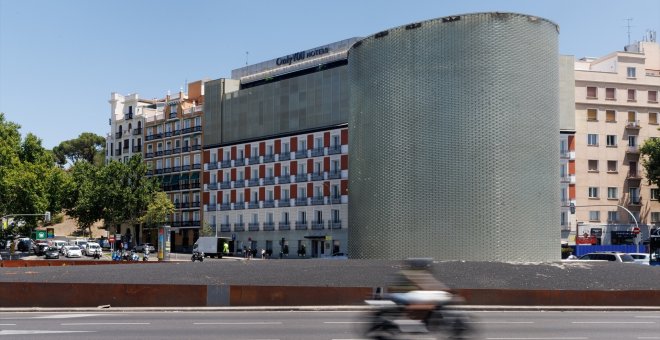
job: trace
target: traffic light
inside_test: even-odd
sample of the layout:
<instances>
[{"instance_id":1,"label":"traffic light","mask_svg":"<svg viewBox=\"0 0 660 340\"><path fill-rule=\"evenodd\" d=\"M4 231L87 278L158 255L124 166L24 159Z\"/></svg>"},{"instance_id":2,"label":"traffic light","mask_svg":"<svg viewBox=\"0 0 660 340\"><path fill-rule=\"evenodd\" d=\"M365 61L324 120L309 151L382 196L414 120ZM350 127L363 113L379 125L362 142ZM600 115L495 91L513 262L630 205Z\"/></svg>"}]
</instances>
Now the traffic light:
<instances>
[{"instance_id":1,"label":"traffic light","mask_svg":"<svg viewBox=\"0 0 660 340\"><path fill-rule=\"evenodd\" d=\"M46 211L44 215L44 221L45 223L49 223L51 220L51 213L48 211Z\"/></svg>"},{"instance_id":2,"label":"traffic light","mask_svg":"<svg viewBox=\"0 0 660 340\"><path fill-rule=\"evenodd\" d=\"M571 214L575 214L575 205L574 203L570 203L570 212Z\"/></svg>"}]
</instances>

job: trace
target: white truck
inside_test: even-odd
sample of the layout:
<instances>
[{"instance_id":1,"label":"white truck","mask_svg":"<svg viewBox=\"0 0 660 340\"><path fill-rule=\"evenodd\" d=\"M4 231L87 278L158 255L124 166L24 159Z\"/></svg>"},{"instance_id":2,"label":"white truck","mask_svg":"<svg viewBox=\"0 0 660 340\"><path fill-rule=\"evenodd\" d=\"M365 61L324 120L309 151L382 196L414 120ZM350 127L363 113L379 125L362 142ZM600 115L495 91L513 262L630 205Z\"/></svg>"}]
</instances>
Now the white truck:
<instances>
[{"instance_id":1,"label":"white truck","mask_svg":"<svg viewBox=\"0 0 660 340\"><path fill-rule=\"evenodd\" d=\"M223 254L229 249L224 245L227 244L228 246L229 238L217 237L199 237L193 246L193 252L202 252L205 256L222 258Z\"/></svg>"}]
</instances>

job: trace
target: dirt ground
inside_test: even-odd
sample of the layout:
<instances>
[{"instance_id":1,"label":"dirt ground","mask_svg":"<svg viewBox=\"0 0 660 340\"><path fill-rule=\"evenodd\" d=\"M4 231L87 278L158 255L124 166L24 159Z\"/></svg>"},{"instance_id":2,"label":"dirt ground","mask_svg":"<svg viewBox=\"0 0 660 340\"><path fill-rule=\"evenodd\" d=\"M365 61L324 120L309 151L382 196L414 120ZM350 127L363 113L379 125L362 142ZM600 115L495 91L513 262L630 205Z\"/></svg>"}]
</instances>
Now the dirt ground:
<instances>
[{"instance_id":1,"label":"dirt ground","mask_svg":"<svg viewBox=\"0 0 660 340\"><path fill-rule=\"evenodd\" d=\"M86 235L82 235L80 232L75 219L73 219L65 215L62 223L60 223L48 226L48 228L54 228L54 233L56 237L63 236L75 236L93 238L99 238L102 236L107 236L105 229L100 229L103 225L103 221L96 222L92 227L92 236Z\"/></svg>"}]
</instances>

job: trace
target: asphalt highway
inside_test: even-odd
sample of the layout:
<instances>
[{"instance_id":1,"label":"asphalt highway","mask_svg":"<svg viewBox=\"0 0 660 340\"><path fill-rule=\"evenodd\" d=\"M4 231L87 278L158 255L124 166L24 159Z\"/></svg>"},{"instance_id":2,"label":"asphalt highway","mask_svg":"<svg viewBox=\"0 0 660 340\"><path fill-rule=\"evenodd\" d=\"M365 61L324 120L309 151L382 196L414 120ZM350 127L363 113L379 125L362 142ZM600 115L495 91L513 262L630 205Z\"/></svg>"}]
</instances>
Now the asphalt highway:
<instances>
[{"instance_id":1,"label":"asphalt highway","mask_svg":"<svg viewBox=\"0 0 660 340\"><path fill-rule=\"evenodd\" d=\"M142 339L146 340L167 339L197 339L270 340L288 339L295 340L351 340L364 339L360 332L365 325L364 313L352 311L242 311L212 312L203 311L199 312L142 312L12 313L6 312L0 313L0 339L45 339L54 340L87 339ZM571 312L535 311L516 312L496 311L481 312L472 310L472 326L477 329L474 339L493 340L649 340L660 339L660 312L591 312L587 311ZM407 336L406 339L437 339L425 334L416 336Z\"/></svg>"}]
</instances>

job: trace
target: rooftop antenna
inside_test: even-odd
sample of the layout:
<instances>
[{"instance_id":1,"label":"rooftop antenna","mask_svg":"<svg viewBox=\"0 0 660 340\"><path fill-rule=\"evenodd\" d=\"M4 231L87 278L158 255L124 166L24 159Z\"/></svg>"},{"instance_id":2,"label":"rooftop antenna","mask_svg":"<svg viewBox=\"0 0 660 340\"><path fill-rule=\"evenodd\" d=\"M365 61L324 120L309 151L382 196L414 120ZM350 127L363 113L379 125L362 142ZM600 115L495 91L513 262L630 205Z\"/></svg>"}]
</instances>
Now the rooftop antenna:
<instances>
[{"instance_id":1,"label":"rooftop antenna","mask_svg":"<svg viewBox=\"0 0 660 340\"><path fill-rule=\"evenodd\" d=\"M246 60L245 64L247 67L248 63L248 59L249 53L248 51L244 52L246 53Z\"/></svg>"},{"instance_id":2,"label":"rooftop antenna","mask_svg":"<svg viewBox=\"0 0 660 340\"><path fill-rule=\"evenodd\" d=\"M627 21L627 26L626 24L627 30L627 35L628 41L627 45L630 45L631 43L631 28L632 27L630 24L633 19L634 18L626 18L625 21Z\"/></svg>"}]
</instances>

